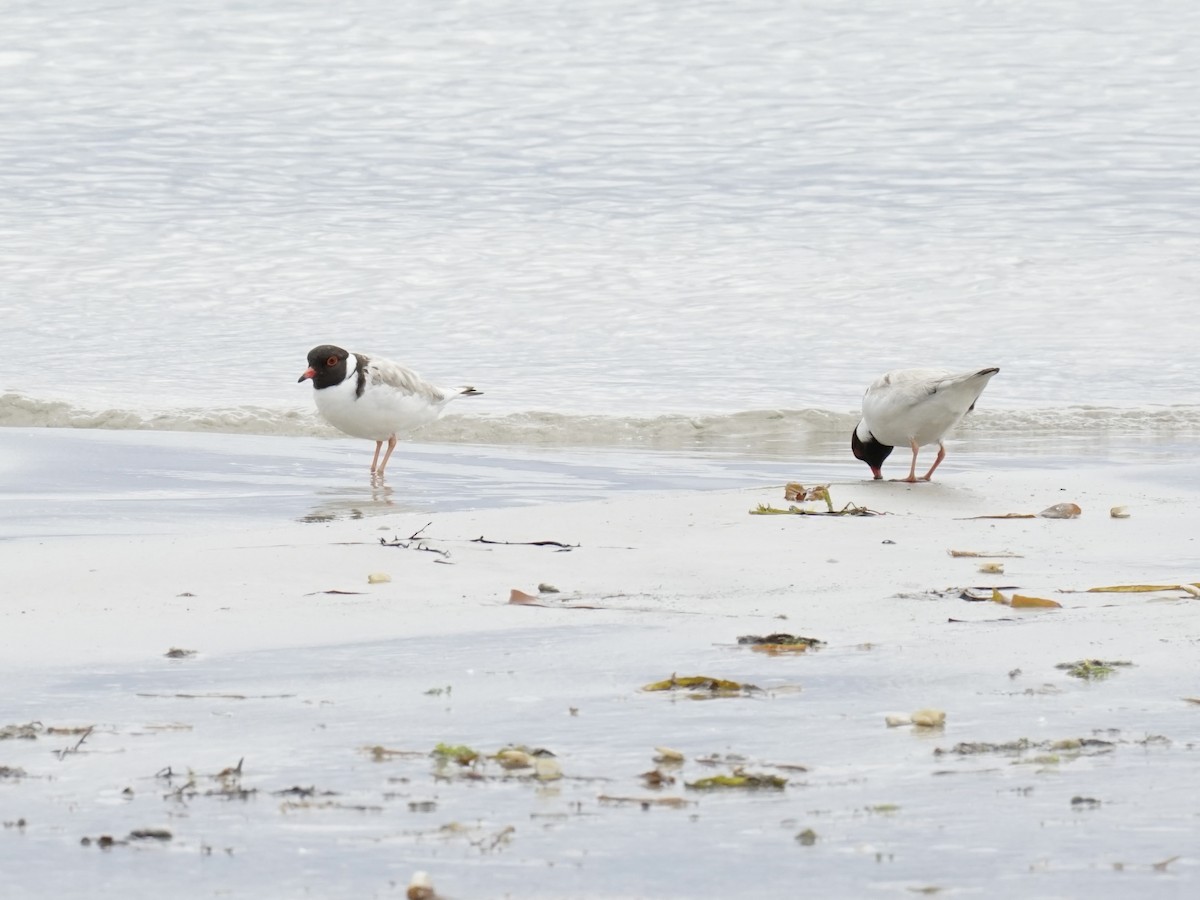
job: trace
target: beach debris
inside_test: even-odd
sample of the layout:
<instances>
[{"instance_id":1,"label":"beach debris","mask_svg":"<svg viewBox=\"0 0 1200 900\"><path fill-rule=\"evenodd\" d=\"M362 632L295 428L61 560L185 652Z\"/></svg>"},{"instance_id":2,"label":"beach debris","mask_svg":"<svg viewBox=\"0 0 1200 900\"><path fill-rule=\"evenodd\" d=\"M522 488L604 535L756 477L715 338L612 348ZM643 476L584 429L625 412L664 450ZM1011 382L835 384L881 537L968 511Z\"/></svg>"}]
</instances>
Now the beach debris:
<instances>
[{"instance_id":1,"label":"beach debris","mask_svg":"<svg viewBox=\"0 0 1200 900\"><path fill-rule=\"evenodd\" d=\"M93 842L101 849L108 849L114 846L128 844L128 840L118 840L106 834L98 836L95 840L85 835L80 841L81 846L90 846Z\"/></svg>"},{"instance_id":2,"label":"beach debris","mask_svg":"<svg viewBox=\"0 0 1200 900\"><path fill-rule=\"evenodd\" d=\"M323 796L338 796L337 792L333 791L322 791L318 792L315 786L302 787L298 785L291 786L293 787L270 792L272 796L278 796L302 798L311 798L318 795Z\"/></svg>"},{"instance_id":3,"label":"beach debris","mask_svg":"<svg viewBox=\"0 0 1200 900\"><path fill-rule=\"evenodd\" d=\"M930 708L925 708L915 711L911 716L913 725L918 727L927 728L935 728L944 726L946 719L946 714L944 711Z\"/></svg>"},{"instance_id":4,"label":"beach debris","mask_svg":"<svg viewBox=\"0 0 1200 900\"><path fill-rule=\"evenodd\" d=\"M18 767L12 767L4 765L0 765L0 779L9 778L14 779L26 777L26 772L22 769Z\"/></svg>"},{"instance_id":5,"label":"beach debris","mask_svg":"<svg viewBox=\"0 0 1200 900\"><path fill-rule=\"evenodd\" d=\"M322 594L327 595L361 595L365 593L360 591L352 591L336 589L331 589L329 590L313 592L304 595L307 596L314 596Z\"/></svg>"},{"instance_id":6,"label":"beach debris","mask_svg":"<svg viewBox=\"0 0 1200 900\"><path fill-rule=\"evenodd\" d=\"M734 768L731 774L708 776L689 783L685 782L685 788L692 790L704 790L741 789L756 790L763 789L780 790L786 787L787 779L781 776L768 773L751 773L739 768Z\"/></svg>"},{"instance_id":7,"label":"beach debris","mask_svg":"<svg viewBox=\"0 0 1200 900\"><path fill-rule=\"evenodd\" d=\"M401 758L423 758L430 755L422 751L416 751L393 749L379 745L367 746L362 748L363 751L370 755L375 762L381 762L392 759Z\"/></svg>"},{"instance_id":8,"label":"beach debris","mask_svg":"<svg viewBox=\"0 0 1200 900\"><path fill-rule=\"evenodd\" d=\"M1061 608L1061 603L1049 599L1013 594L1009 597L1005 596L999 589L993 589L991 598L994 602L1016 608Z\"/></svg>"},{"instance_id":9,"label":"beach debris","mask_svg":"<svg viewBox=\"0 0 1200 900\"><path fill-rule=\"evenodd\" d=\"M840 509L836 509L831 498L828 485L816 485L808 487L796 482L790 482L785 485L784 500L794 504L785 509L780 509L767 504L760 504L749 514L756 515L801 515L824 516L875 516L885 514L878 511L848 503ZM818 502L824 504L824 509L811 509L795 505L795 503Z\"/></svg>"},{"instance_id":10,"label":"beach debris","mask_svg":"<svg viewBox=\"0 0 1200 900\"><path fill-rule=\"evenodd\" d=\"M16 739L29 740L36 740L39 734L45 730L44 725L40 722L36 721L19 725L9 725L0 727L0 740Z\"/></svg>"},{"instance_id":11,"label":"beach debris","mask_svg":"<svg viewBox=\"0 0 1200 900\"><path fill-rule=\"evenodd\" d=\"M642 686L641 691L654 692L683 690L705 696L739 696L762 690L756 686L708 676L688 676L682 677L672 674L671 678Z\"/></svg>"},{"instance_id":12,"label":"beach debris","mask_svg":"<svg viewBox=\"0 0 1200 900\"><path fill-rule=\"evenodd\" d=\"M809 767L805 765L796 763L765 763L772 768L788 771L803 773L809 772Z\"/></svg>"},{"instance_id":13,"label":"beach debris","mask_svg":"<svg viewBox=\"0 0 1200 900\"><path fill-rule=\"evenodd\" d=\"M848 503L842 509L829 511L817 510L810 510L795 506L790 506L786 509L780 509L767 504L759 504L754 510L750 510L750 515L789 515L812 516L851 516L868 517L886 515L884 513L864 507L860 507L852 503Z\"/></svg>"},{"instance_id":14,"label":"beach debris","mask_svg":"<svg viewBox=\"0 0 1200 900\"><path fill-rule=\"evenodd\" d=\"M996 552L991 552L969 551L949 549L948 552L951 557L956 558L1024 558L1021 554L1004 551Z\"/></svg>"},{"instance_id":15,"label":"beach debris","mask_svg":"<svg viewBox=\"0 0 1200 900\"><path fill-rule=\"evenodd\" d=\"M667 774L656 768L640 774L639 776L646 787L654 789L660 789L664 786L674 784L675 780L674 776Z\"/></svg>"},{"instance_id":16,"label":"beach debris","mask_svg":"<svg viewBox=\"0 0 1200 900\"><path fill-rule=\"evenodd\" d=\"M795 839L801 846L812 846L816 843L818 836L816 832L811 828L807 828L795 835Z\"/></svg>"},{"instance_id":17,"label":"beach debris","mask_svg":"<svg viewBox=\"0 0 1200 900\"><path fill-rule=\"evenodd\" d=\"M419 869L412 876L406 890L406 900L436 900L437 895L434 889L432 879L428 872Z\"/></svg>"},{"instance_id":18,"label":"beach debris","mask_svg":"<svg viewBox=\"0 0 1200 900\"><path fill-rule=\"evenodd\" d=\"M1004 564L1002 563L991 562L980 565L978 571L982 574L1004 574Z\"/></svg>"},{"instance_id":19,"label":"beach debris","mask_svg":"<svg viewBox=\"0 0 1200 900\"><path fill-rule=\"evenodd\" d=\"M182 648L172 647L163 655L167 658L174 659L180 659L193 657L197 655L197 651Z\"/></svg>"},{"instance_id":20,"label":"beach debris","mask_svg":"<svg viewBox=\"0 0 1200 900\"><path fill-rule=\"evenodd\" d=\"M1183 697L1181 699L1188 703L1196 705L1200 705L1200 697Z\"/></svg>"},{"instance_id":21,"label":"beach debris","mask_svg":"<svg viewBox=\"0 0 1200 900\"><path fill-rule=\"evenodd\" d=\"M505 770L511 770L534 767L536 759L531 753L519 748L506 748L497 752L493 757Z\"/></svg>"},{"instance_id":22,"label":"beach debris","mask_svg":"<svg viewBox=\"0 0 1200 900\"><path fill-rule=\"evenodd\" d=\"M392 579L390 574L382 572L376 572L374 573L370 573L367 578L368 584L378 584L389 583Z\"/></svg>"},{"instance_id":23,"label":"beach debris","mask_svg":"<svg viewBox=\"0 0 1200 900\"><path fill-rule=\"evenodd\" d=\"M449 563L450 551L439 549L429 545L428 541L432 539L418 537L422 527L408 539L393 538L390 542L383 538L379 539L380 546L403 549L411 549L415 551L431 553L439 556L433 562Z\"/></svg>"},{"instance_id":24,"label":"beach debris","mask_svg":"<svg viewBox=\"0 0 1200 900\"><path fill-rule=\"evenodd\" d=\"M479 757L480 753L465 745L454 745L439 743L429 754L440 761L456 763L461 766L468 766L474 763Z\"/></svg>"},{"instance_id":25,"label":"beach debris","mask_svg":"<svg viewBox=\"0 0 1200 900\"><path fill-rule=\"evenodd\" d=\"M920 728L939 728L944 726L946 719L945 711L929 708L922 708L908 715L885 715L885 722L888 728L910 725Z\"/></svg>"},{"instance_id":26,"label":"beach debris","mask_svg":"<svg viewBox=\"0 0 1200 900\"><path fill-rule=\"evenodd\" d=\"M1061 603L1051 599L1021 595L1013 593L1009 605L1014 608L1062 608Z\"/></svg>"},{"instance_id":27,"label":"beach debris","mask_svg":"<svg viewBox=\"0 0 1200 900\"><path fill-rule=\"evenodd\" d=\"M543 582L538 584L538 593L560 593L559 588L549 583Z\"/></svg>"},{"instance_id":28,"label":"beach debris","mask_svg":"<svg viewBox=\"0 0 1200 900\"><path fill-rule=\"evenodd\" d=\"M802 484L795 482L785 483L784 500L791 502L823 502L826 506L828 512L833 512L834 508L827 484L819 485L807 488Z\"/></svg>"},{"instance_id":29,"label":"beach debris","mask_svg":"<svg viewBox=\"0 0 1200 900\"><path fill-rule=\"evenodd\" d=\"M1182 590L1194 596L1200 596L1200 582L1195 583L1161 584L1142 584L1114 585L1093 587L1082 591L1061 590L1062 593L1139 593L1162 592L1176 590Z\"/></svg>"},{"instance_id":30,"label":"beach debris","mask_svg":"<svg viewBox=\"0 0 1200 900\"><path fill-rule=\"evenodd\" d=\"M1096 808L1102 805L1102 801L1096 798L1080 796L1071 797L1070 804L1073 808Z\"/></svg>"},{"instance_id":31,"label":"beach debris","mask_svg":"<svg viewBox=\"0 0 1200 900\"><path fill-rule=\"evenodd\" d=\"M716 766L723 765L738 766L748 761L744 755L737 753L727 753L723 755L716 752L714 752L706 756L701 756L694 758L697 764L708 766Z\"/></svg>"},{"instance_id":32,"label":"beach debris","mask_svg":"<svg viewBox=\"0 0 1200 900\"><path fill-rule=\"evenodd\" d=\"M810 649L816 649L824 645L824 641L814 638L784 633L773 633L765 636L753 635L742 635L737 638L737 644L749 646L754 651L772 655L802 653L806 652Z\"/></svg>"},{"instance_id":33,"label":"beach debris","mask_svg":"<svg viewBox=\"0 0 1200 900\"><path fill-rule=\"evenodd\" d=\"M900 805L892 803L881 803L872 805L864 808L869 813L880 815L892 815L900 811Z\"/></svg>"},{"instance_id":34,"label":"beach debris","mask_svg":"<svg viewBox=\"0 0 1200 900\"><path fill-rule=\"evenodd\" d=\"M1043 510L1037 514L1040 518L1059 519L1068 519L1080 517L1082 511L1078 504L1068 502L1055 504Z\"/></svg>"},{"instance_id":35,"label":"beach debris","mask_svg":"<svg viewBox=\"0 0 1200 900\"><path fill-rule=\"evenodd\" d=\"M488 545L513 546L526 546L555 547L561 552L569 551L582 546L576 543L574 545L552 540L530 541L500 541L488 539L481 535L480 537L471 540L470 542Z\"/></svg>"},{"instance_id":36,"label":"beach debris","mask_svg":"<svg viewBox=\"0 0 1200 900\"><path fill-rule=\"evenodd\" d=\"M602 804L638 804L644 809L648 809L654 806L659 806L671 808L682 808L693 805L696 801L691 801L684 798L675 796L659 797L640 797L618 796L602 794L597 797L597 801Z\"/></svg>"},{"instance_id":37,"label":"beach debris","mask_svg":"<svg viewBox=\"0 0 1200 900\"><path fill-rule=\"evenodd\" d=\"M64 759L67 755L79 753L81 747L93 732L95 726L88 726L80 734L78 741L72 746L61 749L53 752L60 760Z\"/></svg>"},{"instance_id":38,"label":"beach debris","mask_svg":"<svg viewBox=\"0 0 1200 900\"><path fill-rule=\"evenodd\" d=\"M173 834L169 829L161 827L151 827L132 830L128 835L128 839L133 840L149 840L168 841L173 839Z\"/></svg>"},{"instance_id":39,"label":"beach debris","mask_svg":"<svg viewBox=\"0 0 1200 900\"><path fill-rule=\"evenodd\" d=\"M534 773L535 778L540 781L551 781L560 780L563 776L562 767L558 760L552 757L539 757L535 758Z\"/></svg>"},{"instance_id":40,"label":"beach debris","mask_svg":"<svg viewBox=\"0 0 1200 900\"><path fill-rule=\"evenodd\" d=\"M604 607L593 604L570 602L567 598L557 599L551 602L537 595L530 594L515 588L511 588L508 603L512 605L516 605L562 609L603 609Z\"/></svg>"},{"instance_id":41,"label":"beach debris","mask_svg":"<svg viewBox=\"0 0 1200 900\"><path fill-rule=\"evenodd\" d=\"M953 755L960 756L967 756L989 754L1000 754L1012 756L1019 756L1029 751L1048 751L1056 753L1066 753L1074 756L1107 754L1116 749L1116 742L1095 738L1071 738L1055 740L1031 741L1028 737L1015 740L1002 743L976 742L961 742L948 749L937 748L933 751L935 756Z\"/></svg>"},{"instance_id":42,"label":"beach debris","mask_svg":"<svg viewBox=\"0 0 1200 900\"><path fill-rule=\"evenodd\" d=\"M969 517L965 517L965 520L997 520L1020 519L1032 519L1037 517L1033 514L1024 513L1008 513L1002 514L981 515Z\"/></svg>"},{"instance_id":43,"label":"beach debris","mask_svg":"<svg viewBox=\"0 0 1200 900\"><path fill-rule=\"evenodd\" d=\"M679 765L683 763L685 759L684 754L680 751L664 746L655 746L655 752L654 761L661 764L675 765ZM1200 703L1200 699L1195 702Z\"/></svg>"},{"instance_id":44,"label":"beach debris","mask_svg":"<svg viewBox=\"0 0 1200 900\"><path fill-rule=\"evenodd\" d=\"M964 518L968 520L1005 520L1016 519L1021 520L1037 518L1064 519L1075 518L1081 515L1082 511L1078 505L1073 503L1059 503L1048 507L1035 515L1030 513L1011 513L973 516Z\"/></svg>"},{"instance_id":45,"label":"beach debris","mask_svg":"<svg viewBox=\"0 0 1200 900\"><path fill-rule=\"evenodd\" d=\"M1110 508L1110 517L1116 519L1124 519L1130 517L1130 512L1127 506L1120 505Z\"/></svg>"},{"instance_id":46,"label":"beach debris","mask_svg":"<svg viewBox=\"0 0 1200 900\"><path fill-rule=\"evenodd\" d=\"M1104 679L1115 673L1117 667L1130 667L1134 664L1129 661L1108 661L1097 659L1085 659L1076 661L1057 664L1055 668L1066 671L1069 676L1091 681Z\"/></svg>"}]
</instances>

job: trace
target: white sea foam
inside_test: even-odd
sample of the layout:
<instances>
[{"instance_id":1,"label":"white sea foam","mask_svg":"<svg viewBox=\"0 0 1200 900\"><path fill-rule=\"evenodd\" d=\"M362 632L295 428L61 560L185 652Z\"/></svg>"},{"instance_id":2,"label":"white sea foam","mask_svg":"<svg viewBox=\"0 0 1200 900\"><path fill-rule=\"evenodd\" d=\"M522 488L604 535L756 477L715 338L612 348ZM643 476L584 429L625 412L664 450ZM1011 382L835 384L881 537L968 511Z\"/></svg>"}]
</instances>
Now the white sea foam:
<instances>
[{"instance_id":1,"label":"white sea foam","mask_svg":"<svg viewBox=\"0 0 1200 900\"><path fill-rule=\"evenodd\" d=\"M444 443L577 447L587 446L669 450L704 449L772 453L846 439L859 418L855 412L814 409L762 409L727 414L639 416L574 415L546 411L491 415L450 414L414 434L416 440ZM0 426L199 432L266 435L335 436L340 434L308 410L245 406L213 408L180 408L149 411L115 408L84 408L62 401L46 401L11 393L0 395ZM1129 408L1075 406L1061 409L1000 410L978 409L959 426L959 434L999 433L1046 441L1065 436L1144 435L1149 438L1200 433L1200 406Z\"/></svg>"}]
</instances>

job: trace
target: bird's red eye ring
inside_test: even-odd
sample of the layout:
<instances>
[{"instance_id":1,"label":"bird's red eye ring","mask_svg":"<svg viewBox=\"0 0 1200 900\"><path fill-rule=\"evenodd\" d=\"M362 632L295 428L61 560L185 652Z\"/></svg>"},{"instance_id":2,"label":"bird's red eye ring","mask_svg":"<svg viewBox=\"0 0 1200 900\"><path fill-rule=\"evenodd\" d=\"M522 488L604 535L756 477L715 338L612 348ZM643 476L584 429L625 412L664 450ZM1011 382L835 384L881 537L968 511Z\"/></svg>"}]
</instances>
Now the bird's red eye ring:
<instances>
[{"instance_id":1,"label":"bird's red eye ring","mask_svg":"<svg viewBox=\"0 0 1200 900\"><path fill-rule=\"evenodd\" d=\"M332 356L327 359L327 366L331 367L336 366L339 360L337 356Z\"/></svg>"}]
</instances>

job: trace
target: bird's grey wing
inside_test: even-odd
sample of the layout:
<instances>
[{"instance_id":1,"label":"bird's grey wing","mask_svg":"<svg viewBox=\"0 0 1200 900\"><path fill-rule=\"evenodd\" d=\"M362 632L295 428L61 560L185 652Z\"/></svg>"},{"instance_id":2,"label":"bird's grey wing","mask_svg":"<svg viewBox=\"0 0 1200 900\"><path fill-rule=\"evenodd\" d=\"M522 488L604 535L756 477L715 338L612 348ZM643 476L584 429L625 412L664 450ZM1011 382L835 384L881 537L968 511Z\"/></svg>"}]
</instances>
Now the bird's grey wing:
<instances>
[{"instance_id":1,"label":"bird's grey wing","mask_svg":"<svg viewBox=\"0 0 1200 900\"><path fill-rule=\"evenodd\" d=\"M413 371L401 365L385 360L373 360L367 367L371 385L384 385L404 394L420 398L434 405L443 402L447 395L440 389L425 381Z\"/></svg>"}]
</instances>

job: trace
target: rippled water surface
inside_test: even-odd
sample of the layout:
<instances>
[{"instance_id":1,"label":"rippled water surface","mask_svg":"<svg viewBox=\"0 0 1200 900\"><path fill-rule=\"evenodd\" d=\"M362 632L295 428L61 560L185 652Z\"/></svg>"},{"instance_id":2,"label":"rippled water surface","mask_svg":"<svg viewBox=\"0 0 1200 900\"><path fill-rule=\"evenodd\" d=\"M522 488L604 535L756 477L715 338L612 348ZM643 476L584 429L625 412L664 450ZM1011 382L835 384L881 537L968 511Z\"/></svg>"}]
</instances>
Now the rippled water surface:
<instances>
[{"instance_id":1,"label":"rippled water surface","mask_svg":"<svg viewBox=\"0 0 1200 900\"><path fill-rule=\"evenodd\" d=\"M1200 90L1200 7L1187 2L865 2L632 3L625 0L318 3L102 4L26 2L6 11L0 47L0 306L8 353L0 390L99 409L308 404L307 386L294 384L309 345L329 340L407 362L434 379L484 388L488 415L534 410L622 416L782 408L850 410L873 375L898 364L1001 365L986 402L997 408L1194 402L1197 382L1189 351L1200 331L1194 312L1200 195L1200 120L1187 114Z\"/></svg>"}]
</instances>

